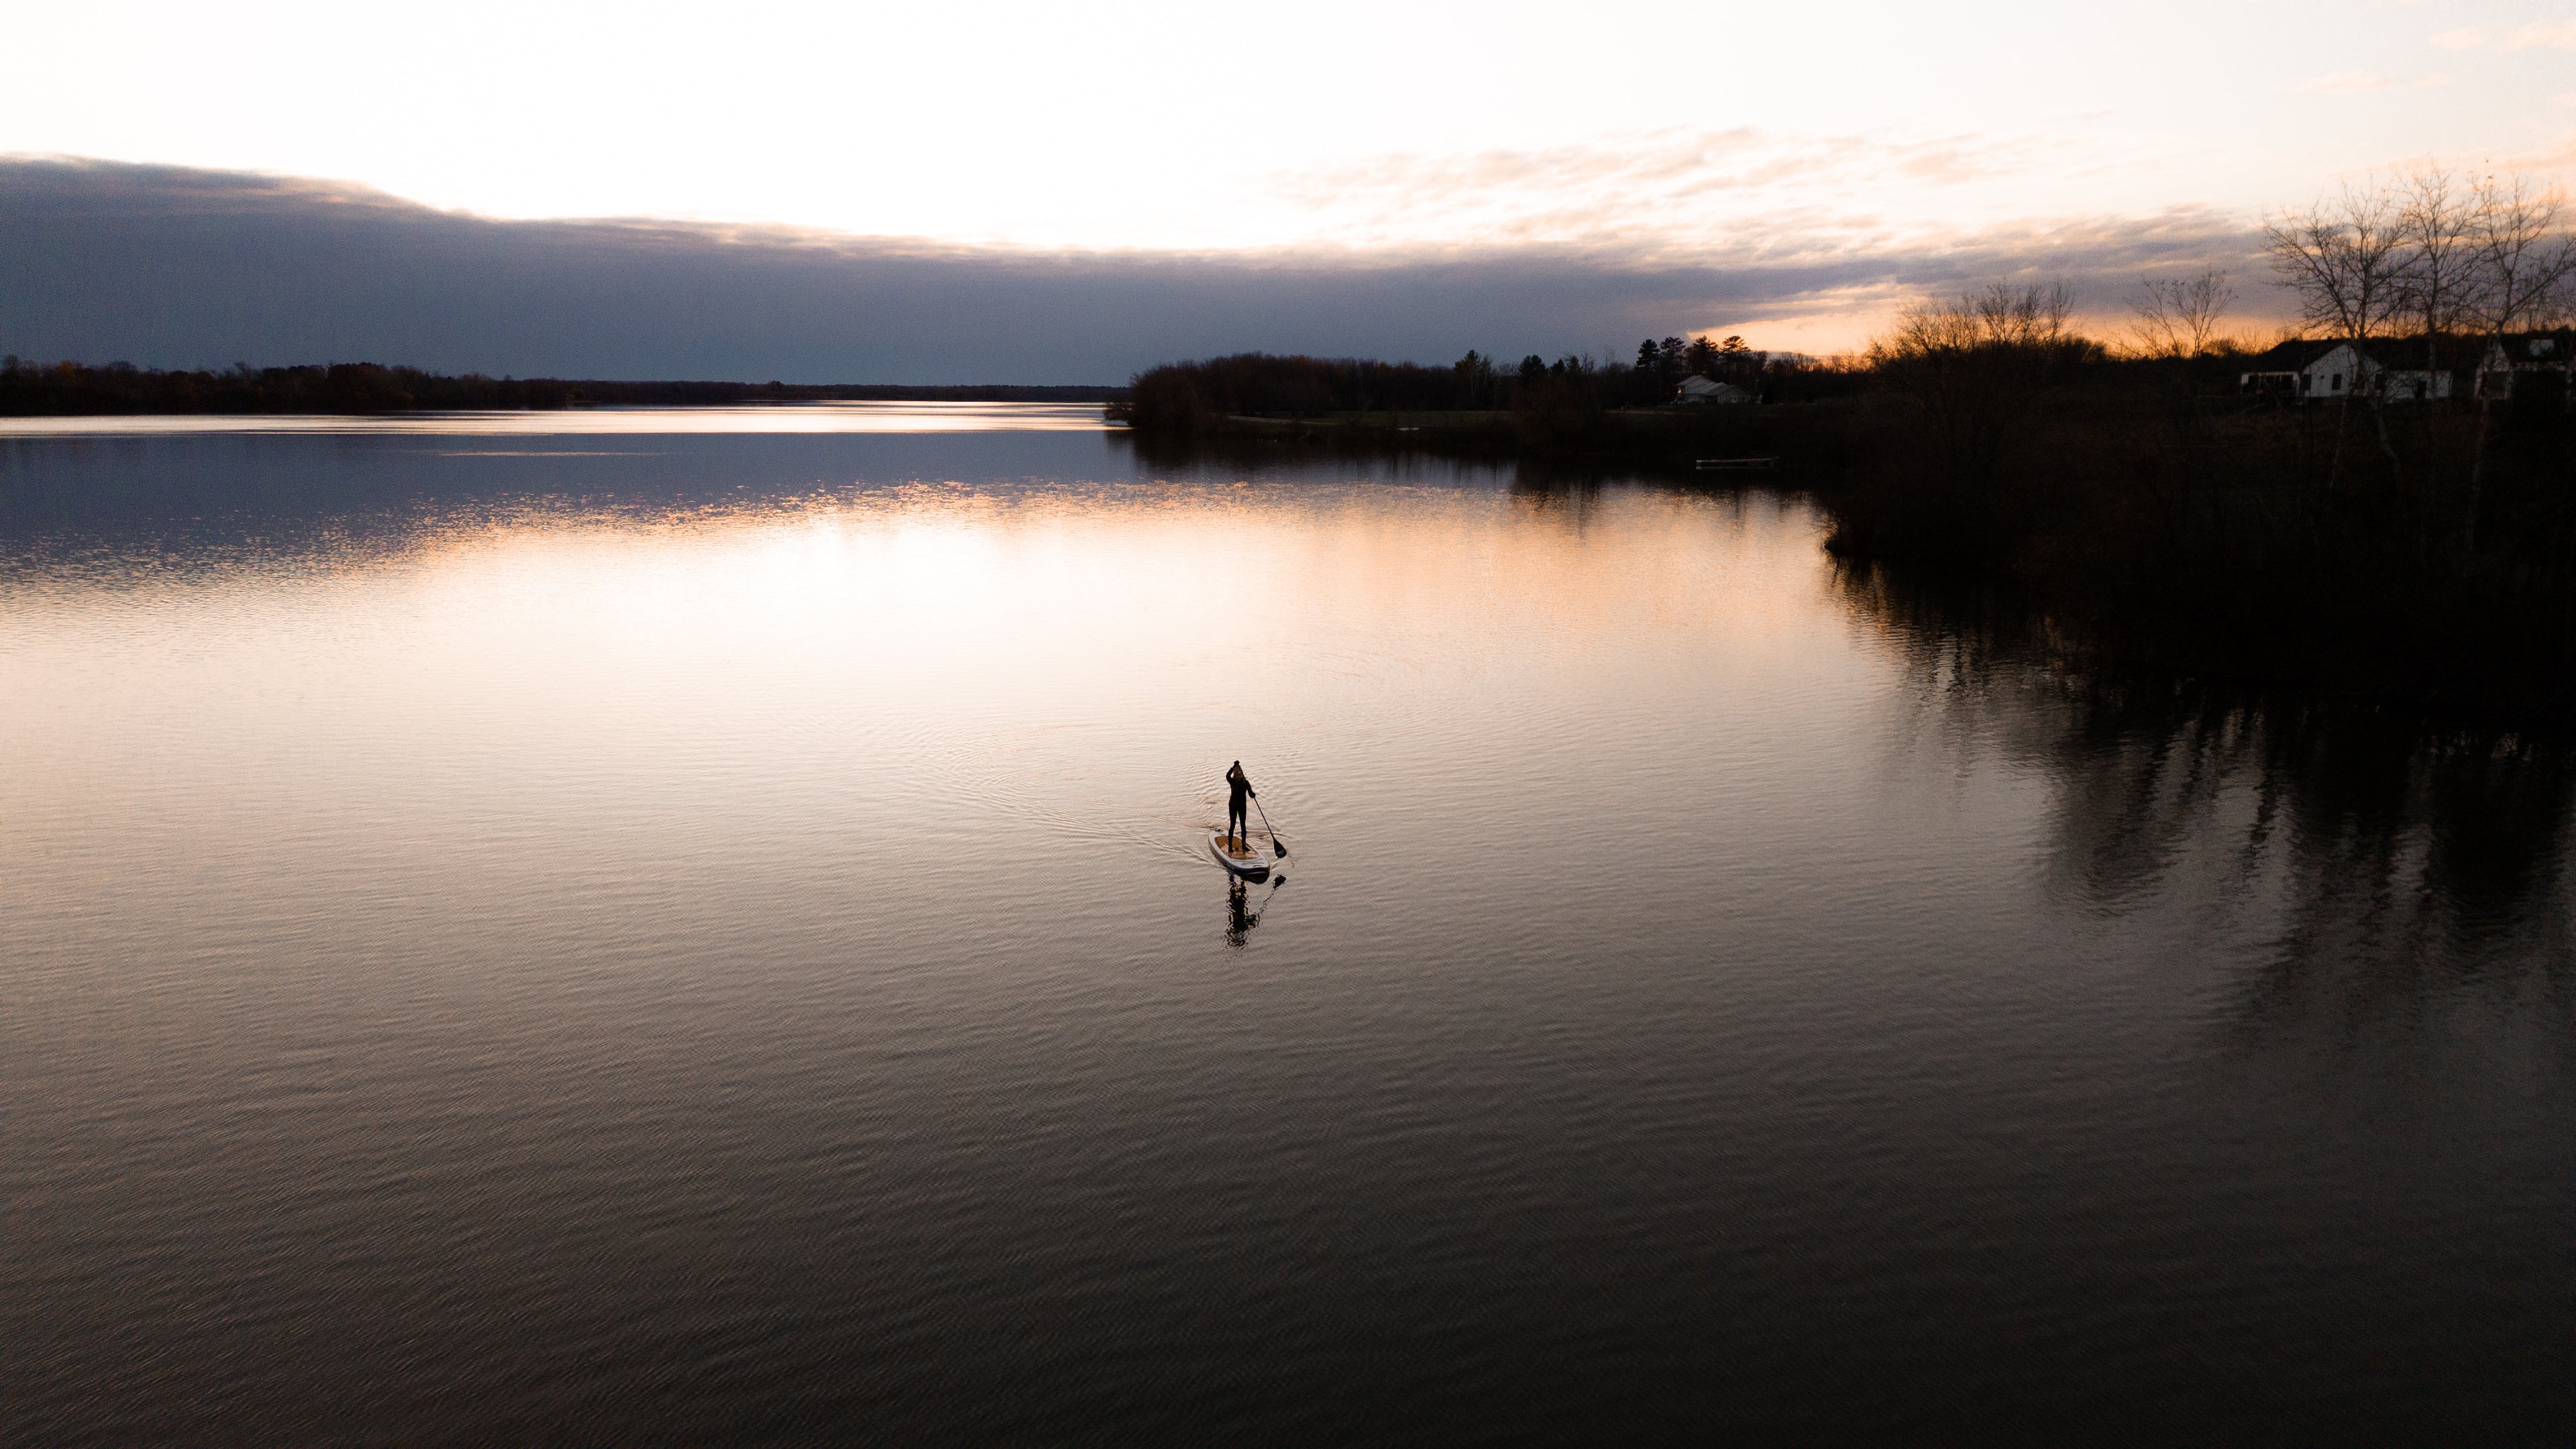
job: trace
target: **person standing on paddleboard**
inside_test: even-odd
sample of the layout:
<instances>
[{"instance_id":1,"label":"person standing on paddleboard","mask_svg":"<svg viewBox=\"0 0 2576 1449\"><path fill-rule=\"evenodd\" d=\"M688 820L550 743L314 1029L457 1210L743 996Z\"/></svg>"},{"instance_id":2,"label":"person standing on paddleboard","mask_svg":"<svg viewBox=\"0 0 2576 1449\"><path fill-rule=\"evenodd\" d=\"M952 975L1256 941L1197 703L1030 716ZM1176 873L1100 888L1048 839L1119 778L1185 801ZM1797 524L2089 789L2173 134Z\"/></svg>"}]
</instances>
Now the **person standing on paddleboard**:
<instances>
[{"instance_id":1,"label":"person standing on paddleboard","mask_svg":"<svg viewBox=\"0 0 2576 1449\"><path fill-rule=\"evenodd\" d=\"M1255 794L1237 759L1224 777L1230 789L1228 826L1237 849L1248 849L1246 818L1246 801Z\"/></svg>"}]
</instances>

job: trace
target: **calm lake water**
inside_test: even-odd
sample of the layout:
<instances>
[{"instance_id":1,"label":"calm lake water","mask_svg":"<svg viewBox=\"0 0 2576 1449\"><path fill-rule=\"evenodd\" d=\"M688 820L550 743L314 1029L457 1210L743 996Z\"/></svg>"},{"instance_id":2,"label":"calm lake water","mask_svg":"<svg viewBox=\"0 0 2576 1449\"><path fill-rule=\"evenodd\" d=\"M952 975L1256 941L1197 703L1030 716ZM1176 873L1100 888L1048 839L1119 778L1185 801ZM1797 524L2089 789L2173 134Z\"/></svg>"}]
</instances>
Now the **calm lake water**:
<instances>
[{"instance_id":1,"label":"calm lake water","mask_svg":"<svg viewBox=\"0 0 2576 1449\"><path fill-rule=\"evenodd\" d=\"M1629 1442L1714 1436L2560 1441L2576 1417L2576 902L2569 773L2556 750L2082 677L2014 621L1835 565L1809 503L1420 463L1150 463L1068 410L869 408L59 430L0 439L0 1441L12 1443ZM1236 889L1205 849L1238 757L1291 851L1283 885Z\"/></svg>"}]
</instances>

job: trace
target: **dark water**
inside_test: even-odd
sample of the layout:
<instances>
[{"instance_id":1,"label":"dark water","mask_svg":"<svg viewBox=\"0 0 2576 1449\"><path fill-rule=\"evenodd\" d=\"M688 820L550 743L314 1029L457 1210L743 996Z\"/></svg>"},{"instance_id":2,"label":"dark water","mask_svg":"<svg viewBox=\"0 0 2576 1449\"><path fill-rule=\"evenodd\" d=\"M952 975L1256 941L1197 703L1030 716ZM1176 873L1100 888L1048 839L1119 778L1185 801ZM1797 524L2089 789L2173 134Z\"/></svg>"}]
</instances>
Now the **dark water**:
<instances>
[{"instance_id":1,"label":"dark water","mask_svg":"<svg viewBox=\"0 0 2576 1449\"><path fill-rule=\"evenodd\" d=\"M0 438L0 1440L11 1443L1514 1442L1776 1437L2561 1441L2576 1416L2576 934L2569 771L2549 741L2449 737L2216 693L2085 679L2027 625L1833 565L1804 502L1385 465L1150 467L1091 431L633 432L492 432ZM1203 848L1238 756L1292 853L1284 884L1236 892Z\"/></svg>"}]
</instances>

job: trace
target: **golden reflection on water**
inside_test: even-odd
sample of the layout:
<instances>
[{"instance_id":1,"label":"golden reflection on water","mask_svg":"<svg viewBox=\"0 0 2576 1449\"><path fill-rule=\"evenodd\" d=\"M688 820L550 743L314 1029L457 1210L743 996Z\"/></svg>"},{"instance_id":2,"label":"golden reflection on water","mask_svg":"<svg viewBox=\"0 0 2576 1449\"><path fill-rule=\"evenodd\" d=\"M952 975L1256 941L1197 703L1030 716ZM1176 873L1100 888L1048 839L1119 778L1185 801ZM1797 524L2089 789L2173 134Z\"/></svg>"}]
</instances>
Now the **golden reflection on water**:
<instances>
[{"instance_id":1,"label":"golden reflection on water","mask_svg":"<svg viewBox=\"0 0 2576 1449\"><path fill-rule=\"evenodd\" d=\"M333 853L381 848L395 821L417 889L463 899L486 865L540 840L614 870L603 841L656 829L714 852L757 832L953 840L1005 822L1067 839L1185 852L1225 762L1240 757L1331 859L1330 822L1370 796L1445 789L1460 820L1497 809L1482 783L1512 771L1509 806L1532 817L1593 815L1637 786L1597 745L1641 730L1701 757L1759 747L1759 729L1682 742L1693 713L1675 702L1719 691L1718 714L1775 716L1780 677L1867 690L1871 640L1830 605L1812 514L1775 498L1612 497L1572 513L1550 498L1386 484L1272 486L1157 482L1032 490L945 482L659 510L532 504L184 567L42 575L0 634L21 689L7 711L13 821L55 842L138 853L239 888L326 867ZM222 841L242 871L198 859L189 842Z\"/></svg>"}]
</instances>

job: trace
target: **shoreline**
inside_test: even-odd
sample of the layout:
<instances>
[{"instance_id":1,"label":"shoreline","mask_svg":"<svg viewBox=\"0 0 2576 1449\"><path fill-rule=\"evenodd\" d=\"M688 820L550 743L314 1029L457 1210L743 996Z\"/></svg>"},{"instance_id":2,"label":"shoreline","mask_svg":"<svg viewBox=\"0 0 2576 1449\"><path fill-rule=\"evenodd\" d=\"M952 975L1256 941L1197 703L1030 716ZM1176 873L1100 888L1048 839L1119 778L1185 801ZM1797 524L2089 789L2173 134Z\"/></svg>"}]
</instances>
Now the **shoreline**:
<instances>
[{"instance_id":1,"label":"shoreline","mask_svg":"<svg viewBox=\"0 0 2576 1449\"><path fill-rule=\"evenodd\" d=\"M827 384L693 380L630 380L493 377L481 374L444 375L406 366L350 363L214 370L153 370L125 365L37 364L13 355L0 362L0 417L293 415L354 416L453 411L557 411L588 407L745 405L825 401L1107 404L1126 396L1126 388L1106 385L968 384Z\"/></svg>"}]
</instances>

